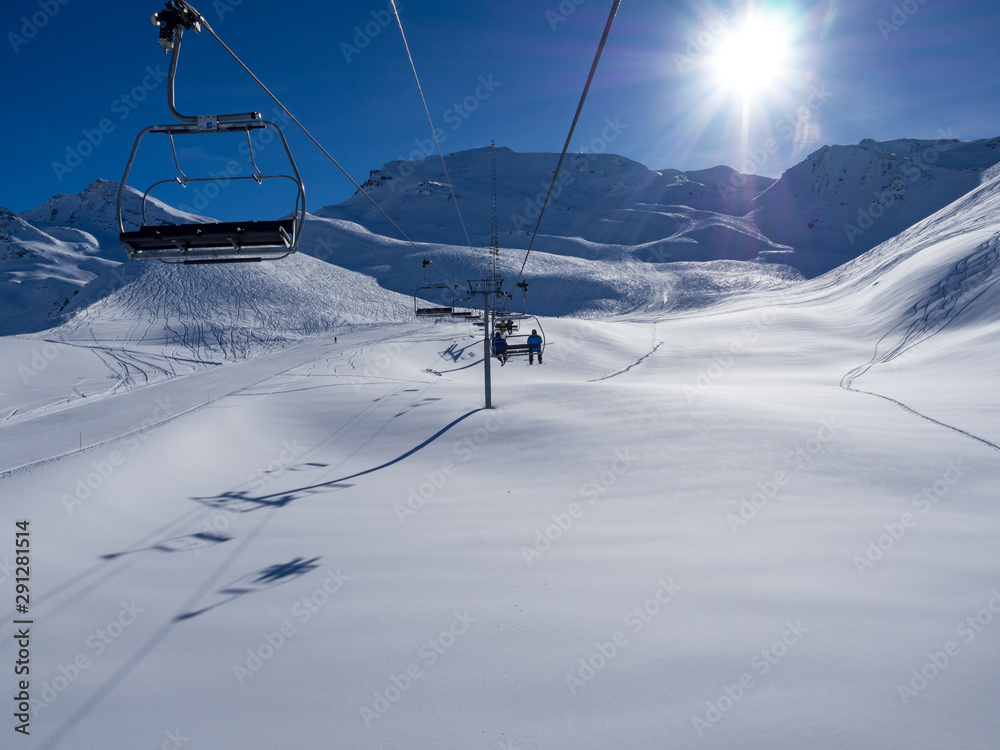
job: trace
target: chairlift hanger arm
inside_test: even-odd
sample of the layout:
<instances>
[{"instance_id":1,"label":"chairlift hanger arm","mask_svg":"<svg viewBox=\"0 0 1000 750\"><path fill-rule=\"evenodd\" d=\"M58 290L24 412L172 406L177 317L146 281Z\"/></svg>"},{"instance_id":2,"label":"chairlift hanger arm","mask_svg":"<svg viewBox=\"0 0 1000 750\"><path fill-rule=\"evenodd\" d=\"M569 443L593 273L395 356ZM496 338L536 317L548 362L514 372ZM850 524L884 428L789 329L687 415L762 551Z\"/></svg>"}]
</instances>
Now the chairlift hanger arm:
<instances>
[{"instance_id":1,"label":"chairlift hanger arm","mask_svg":"<svg viewBox=\"0 0 1000 750\"><path fill-rule=\"evenodd\" d=\"M164 11L152 14L152 22L160 28L159 42L164 48L165 53L172 53L168 72L167 89L168 108L172 116L179 121L189 123L197 123L200 129L214 130L219 122L229 122L261 119L260 112L252 112L214 115L209 117L184 115L177 110L175 104L175 79L183 33L185 29L200 33L202 26L214 34L209 24L196 9L184 0L172 0L167 2Z\"/></svg>"}]
</instances>

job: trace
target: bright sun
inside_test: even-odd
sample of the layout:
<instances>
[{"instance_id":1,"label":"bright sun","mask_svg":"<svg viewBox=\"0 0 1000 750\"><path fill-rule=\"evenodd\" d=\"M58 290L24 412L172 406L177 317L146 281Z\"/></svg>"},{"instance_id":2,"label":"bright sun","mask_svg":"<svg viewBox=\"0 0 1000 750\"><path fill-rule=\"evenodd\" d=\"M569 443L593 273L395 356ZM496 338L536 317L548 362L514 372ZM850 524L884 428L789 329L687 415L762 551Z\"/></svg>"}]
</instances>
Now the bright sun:
<instances>
[{"instance_id":1,"label":"bright sun","mask_svg":"<svg viewBox=\"0 0 1000 750\"><path fill-rule=\"evenodd\" d=\"M713 60L716 80L725 90L751 98L777 86L785 73L789 63L792 35L789 26L779 18L765 18L759 14L748 19L744 25L721 38Z\"/></svg>"}]
</instances>

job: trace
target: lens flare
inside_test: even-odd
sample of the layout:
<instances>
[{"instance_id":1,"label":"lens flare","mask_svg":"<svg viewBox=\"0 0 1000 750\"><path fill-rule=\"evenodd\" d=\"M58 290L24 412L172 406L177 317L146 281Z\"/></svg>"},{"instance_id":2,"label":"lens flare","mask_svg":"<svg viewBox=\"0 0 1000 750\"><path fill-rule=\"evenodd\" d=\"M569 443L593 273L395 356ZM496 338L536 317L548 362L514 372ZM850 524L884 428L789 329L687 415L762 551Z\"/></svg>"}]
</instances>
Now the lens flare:
<instances>
[{"instance_id":1,"label":"lens flare","mask_svg":"<svg viewBox=\"0 0 1000 750\"><path fill-rule=\"evenodd\" d=\"M725 91L751 98L778 86L789 65L792 42L792 29L781 18L756 15L748 18L742 26L733 30L721 39L712 61L716 82Z\"/></svg>"}]
</instances>

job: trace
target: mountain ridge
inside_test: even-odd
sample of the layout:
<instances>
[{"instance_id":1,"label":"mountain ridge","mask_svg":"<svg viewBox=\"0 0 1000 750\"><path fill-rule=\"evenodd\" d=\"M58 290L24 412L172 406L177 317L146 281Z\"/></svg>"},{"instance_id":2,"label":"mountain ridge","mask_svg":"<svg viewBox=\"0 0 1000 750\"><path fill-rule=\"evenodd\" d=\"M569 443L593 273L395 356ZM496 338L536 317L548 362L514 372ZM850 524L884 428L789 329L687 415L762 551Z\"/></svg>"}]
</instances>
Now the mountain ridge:
<instances>
[{"instance_id":1,"label":"mountain ridge","mask_svg":"<svg viewBox=\"0 0 1000 750\"><path fill-rule=\"evenodd\" d=\"M643 309L684 310L709 305L747 291L780 288L838 267L940 210L1000 169L1000 138L966 142L945 138L934 140L863 141L855 146L823 146L777 179L743 174L723 165L693 171L655 170L615 154L571 154L556 185L526 272L533 281L533 312L548 315L604 316ZM548 188L558 155L485 147L445 156L469 236L466 240L439 158L389 162L370 174L364 186L419 246L409 245L361 194L308 215L301 252L376 280L385 289L411 296L421 284L421 261L428 257L437 262L428 281L454 283L485 274L492 221L490 167L494 157L497 165L499 268L506 278L517 276ZM25 333L54 325L64 311L77 311L76 294L125 260L118 242L115 211L118 183L98 179L80 194L57 194L35 209L19 213L0 210L0 271L5 282L0 334ZM150 198L146 209L148 223L212 221ZM141 195L129 187L125 194L126 222L140 223Z\"/></svg>"}]
</instances>

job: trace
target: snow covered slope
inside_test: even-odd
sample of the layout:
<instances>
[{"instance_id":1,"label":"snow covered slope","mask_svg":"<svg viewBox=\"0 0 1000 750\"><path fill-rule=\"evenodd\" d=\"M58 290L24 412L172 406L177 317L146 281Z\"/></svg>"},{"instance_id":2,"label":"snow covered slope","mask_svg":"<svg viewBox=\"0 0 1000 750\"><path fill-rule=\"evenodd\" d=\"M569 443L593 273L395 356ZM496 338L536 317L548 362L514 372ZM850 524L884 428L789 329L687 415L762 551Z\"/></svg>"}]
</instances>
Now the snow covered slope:
<instances>
[{"instance_id":1,"label":"snow covered slope","mask_svg":"<svg viewBox=\"0 0 1000 750\"><path fill-rule=\"evenodd\" d=\"M759 289L780 289L801 280L799 273L788 266L740 261L649 263L635 257L636 248L577 241L574 253L557 252L550 243L533 250L524 274L529 283L528 308L533 313L553 316L572 315L586 317L627 313L652 306L661 311L710 306L724 299ZM426 283L458 286L457 297L467 296L467 280L486 277L490 272L488 247L422 244L417 249L405 241L384 237L352 222L309 216L306 223L302 251L333 264L373 276L382 287L411 295L425 284L422 262L426 256L435 263L427 270ZM514 310L524 310L520 294L514 287L525 257L523 251L501 248L497 270L505 280L505 288L515 291Z\"/></svg>"},{"instance_id":2,"label":"snow covered slope","mask_svg":"<svg viewBox=\"0 0 1000 750\"><path fill-rule=\"evenodd\" d=\"M274 263L221 265L204 268L153 263L129 263L88 286L67 311L67 321L46 333L47 337L67 341L120 341L135 345L156 345L173 352L173 356L218 362L244 359L304 337L405 321L412 316L412 301L380 288L372 279L299 254Z\"/></svg>"},{"instance_id":3,"label":"snow covered slope","mask_svg":"<svg viewBox=\"0 0 1000 750\"><path fill-rule=\"evenodd\" d=\"M1000 208L1000 176L994 175L962 198L857 259L798 289L801 299L832 306L838 319L862 319L881 333L868 360L846 375L843 386L902 400L926 416L957 423L960 429L1000 444L996 414L1000 403L994 383L1000 372L1000 363L990 356L1000 333ZM968 377L973 371L982 377Z\"/></svg>"},{"instance_id":4,"label":"snow covered slope","mask_svg":"<svg viewBox=\"0 0 1000 750\"><path fill-rule=\"evenodd\" d=\"M594 749L925 750L996 747L995 683L1000 670L1000 525L999 348L1000 178L987 176L982 185L909 230L832 273L792 287L740 296L708 310L642 309L611 320L545 319L545 365L510 362L493 370L494 411L482 411L482 341L466 326L404 323L307 338L217 367L192 367L166 379L154 371L172 352L149 364L135 356L132 388L105 389L58 407L21 409L37 391L9 400L2 411L0 481L10 536L2 544L0 660L15 661L13 520L27 519L31 538L30 748L109 747L371 748ZM39 357L34 385L71 390L93 353L68 344L57 355L36 335L0 339L0 377L11 378ZM184 332L154 315L152 329L120 330L120 349L167 334L217 358L254 339L241 330L231 350L215 342L222 325ZM149 271L121 281L101 305L142 311L167 278ZM209 318L215 306L194 307L198 293L223 301L226 275L187 283L184 303ZM81 304L98 330L116 316ZM261 295L280 299L277 279L260 278ZM7 695L17 695L10 668L0 678Z\"/></svg>"},{"instance_id":5,"label":"snow covered slope","mask_svg":"<svg viewBox=\"0 0 1000 750\"><path fill-rule=\"evenodd\" d=\"M38 413L69 408L84 400L92 400L186 374L263 355L312 336L335 337L351 331L406 321L413 316L411 300L381 288L371 278L299 254L274 263L197 266L138 263L124 264L85 287L64 313L61 324L23 341L4 376L0 412L16 423Z\"/></svg>"},{"instance_id":6,"label":"snow covered slope","mask_svg":"<svg viewBox=\"0 0 1000 750\"><path fill-rule=\"evenodd\" d=\"M4 209L0 209L0 311L0 335L35 330L60 312L85 283L113 267L115 263L103 258L96 238L86 232L74 229L52 230L52 234L36 228L20 217Z\"/></svg>"},{"instance_id":7,"label":"snow covered slope","mask_svg":"<svg viewBox=\"0 0 1000 750\"><path fill-rule=\"evenodd\" d=\"M0 336L37 330L48 325L86 284L116 267L126 257L118 241L118 231L115 213L118 183L98 179L80 194L58 194L35 209L17 215L0 208ZM201 222L209 219L179 211L151 197L147 205L147 223L156 225L186 221ZM141 223L141 197L130 187L125 196L123 213L130 226Z\"/></svg>"}]
</instances>

